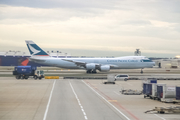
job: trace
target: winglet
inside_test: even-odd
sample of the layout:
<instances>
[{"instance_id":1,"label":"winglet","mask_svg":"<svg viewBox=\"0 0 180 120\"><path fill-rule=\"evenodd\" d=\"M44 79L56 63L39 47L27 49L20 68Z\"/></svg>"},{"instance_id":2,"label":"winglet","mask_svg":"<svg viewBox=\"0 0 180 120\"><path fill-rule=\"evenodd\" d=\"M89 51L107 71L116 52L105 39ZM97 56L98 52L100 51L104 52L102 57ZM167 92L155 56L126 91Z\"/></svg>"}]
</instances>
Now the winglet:
<instances>
[{"instance_id":1,"label":"winglet","mask_svg":"<svg viewBox=\"0 0 180 120\"><path fill-rule=\"evenodd\" d=\"M24 41L26 42L28 48L31 55L42 56L50 56L48 54L37 45L33 42L33 41L29 40Z\"/></svg>"}]
</instances>

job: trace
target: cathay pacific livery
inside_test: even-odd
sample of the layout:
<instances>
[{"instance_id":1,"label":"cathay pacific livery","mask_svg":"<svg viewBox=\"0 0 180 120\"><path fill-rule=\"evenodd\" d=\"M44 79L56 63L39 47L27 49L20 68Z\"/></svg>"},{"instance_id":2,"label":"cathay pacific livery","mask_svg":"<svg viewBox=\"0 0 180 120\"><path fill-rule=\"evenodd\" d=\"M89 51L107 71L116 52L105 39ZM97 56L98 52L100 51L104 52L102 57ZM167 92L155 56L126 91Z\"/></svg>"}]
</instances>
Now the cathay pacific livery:
<instances>
[{"instance_id":1,"label":"cathay pacific livery","mask_svg":"<svg viewBox=\"0 0 180 120\"><path fill-rule=\"evenodd\" d=\"M96 73L96 70L98 70L102 72L106 72L110 70L111 69L141 69L141 73L143 68L152 68L155 64L155 62L151 61L151 60L144 56L130 56L111 58L57 58L49 56L49 54L48 54L32 41L27 40L26 43L28 48L31 55L32 56L28 59L31 61L32 61L46 65L52 66L69 69L83 69L87 71L87 73Z\"/></svg>"}]
</instances>

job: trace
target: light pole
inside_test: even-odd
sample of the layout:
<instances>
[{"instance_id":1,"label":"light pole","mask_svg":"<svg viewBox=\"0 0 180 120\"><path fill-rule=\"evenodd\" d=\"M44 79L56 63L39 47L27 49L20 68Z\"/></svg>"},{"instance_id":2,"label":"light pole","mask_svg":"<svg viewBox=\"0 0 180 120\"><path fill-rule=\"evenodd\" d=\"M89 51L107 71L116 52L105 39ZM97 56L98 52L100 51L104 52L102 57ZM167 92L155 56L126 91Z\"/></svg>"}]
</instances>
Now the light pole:
<instances>
[{"instance_id":1,"label":"light pole","mask_svg":"<svg viewBox=\"0 0 180 120\"><path fill-rule=\"evenodd\" d=\"M8 53L7 51L4 55L6 58L6 56Z\"/></svg>"},{"instance_id":2,"label":"light pole","mask_svg":"<svg viewBox=\"0 0 180 120\"><path fill-rule=\"evenodd\" d=\"M15 57L15 55L17 52L21 52L19 51L12 51L14 52L13 57Z\"/></svg>"},{"instance_id":3,"label":"light pole","mask_svg":"<svg viewBox=\"0 0 180 120\"><path fill-rule=\"evenodd\" d=\"M25 53L26 52L23 52L22 57L24 57Z\"/></svg>"},{"instance_id":4,"label":"light pole","mask_svg":"<svg viewBox=\"0 0 180 120\"><path fill-rule=\"evenodd\" d=\"M57 51L57 57L58 59L58 55L59 51Z\"/></svg>"}]
</instances>

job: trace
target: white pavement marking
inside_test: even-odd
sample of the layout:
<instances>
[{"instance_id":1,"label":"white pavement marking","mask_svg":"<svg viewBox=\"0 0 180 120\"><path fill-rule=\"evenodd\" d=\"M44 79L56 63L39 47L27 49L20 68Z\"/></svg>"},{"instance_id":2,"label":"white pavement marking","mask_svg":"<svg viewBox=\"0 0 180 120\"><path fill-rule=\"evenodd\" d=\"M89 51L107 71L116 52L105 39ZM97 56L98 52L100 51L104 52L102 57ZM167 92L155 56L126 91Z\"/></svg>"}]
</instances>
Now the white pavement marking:
<instances>
[{"instance_id":1,"label":"white pavement marking","mask_svg":"<svg viewBox=\"0 0 180 120\"><path fill-rule=\"evenodd\" d=\"M52 95L56 81L56 79L53 84L53 85L50 95L47 106L46 107L46 111L45 111L43 120L46 120L47 115L49 107L51 100Z\"/></svg>"},{"instance_id":2,"label":"white pavement marking","mask_svg":"<svg viewBox=\"0 0 180 120\"><path fill-rule=\"evenodd\" d=\"M162 119L163 120L167 120L165 118L158 116L160 115L154 114L156 116Z\"/></svg>"},{"instance_id":3,"label":"white pavement marking","mask_svg":"<svg viewBox=\"0 0 180 120\"><path fill-rule=\"evenodd\" d=\"M113 92L116 93L117 95L121 95L115 91Z\"/></svg>"},{"instance_id":4,"label":"white pavement marking","mask_svg":"<svg viewBox=\"0 0 180 120\"><path fill-rule=\"evenodd\" d=\"M83 84L84 83L92 90L99 96L104 100L116 110L128 120L131 120L129 118L118 109L107 100L95 90L85 82L82 80Z\"/></svg>"},{"instance_id":5,"label":"white pavement marking","mask_svg":"<svg viewBox=\"0 0 180 120\"><path fill-rule=\"evenodd\" d=\"M81 109L83 114L84 114L84 118L87 120L88 119L82 105L81 104L79 99L77 95L74 90L73 86L72 85L70 81L69 83L74 94L76 98Z\"/></svg>"}]
</instances>

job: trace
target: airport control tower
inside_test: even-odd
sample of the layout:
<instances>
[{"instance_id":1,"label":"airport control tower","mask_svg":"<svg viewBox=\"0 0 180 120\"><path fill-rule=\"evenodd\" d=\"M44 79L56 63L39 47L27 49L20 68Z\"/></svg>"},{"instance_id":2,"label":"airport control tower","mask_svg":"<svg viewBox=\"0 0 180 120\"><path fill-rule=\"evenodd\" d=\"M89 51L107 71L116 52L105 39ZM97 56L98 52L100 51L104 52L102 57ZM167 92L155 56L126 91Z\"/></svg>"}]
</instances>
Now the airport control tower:
<instances>
[{"instance_id":1,"label":"airport control tower","mask_svg":"<svg viewBox=\"0 0 180 120\"><path fill-rule=\"evenodd\" d=\"M136 51L134 53L135 56L141 56L141 52L140 49L136 49Z\"/></svg>"}]
</instances>

